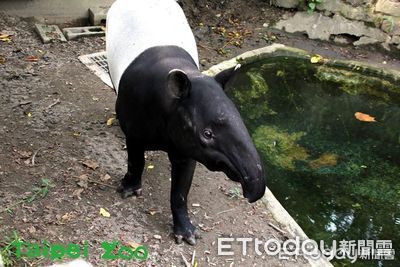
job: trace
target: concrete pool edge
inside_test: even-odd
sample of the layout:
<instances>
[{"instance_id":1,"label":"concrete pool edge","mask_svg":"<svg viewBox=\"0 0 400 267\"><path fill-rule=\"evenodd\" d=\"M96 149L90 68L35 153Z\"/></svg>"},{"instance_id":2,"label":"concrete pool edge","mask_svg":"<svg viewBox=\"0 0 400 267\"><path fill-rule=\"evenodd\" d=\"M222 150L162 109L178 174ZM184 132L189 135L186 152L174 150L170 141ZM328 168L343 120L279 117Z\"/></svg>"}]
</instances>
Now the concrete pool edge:
<instances>
[{"instance_id":1,"label":"concrete pool edge","mask_svg":"<svg viewBox=\"0 0 400 267\"><path fill-rule=\"evenodd\" d=\"M283 51L297 52L303 55L307 55L306 51L289 48L281 44L275 44L273 45L250 51L244 53L229 60L224 61L211 67L202 73L210 76L214 76L222 71L235 67L239 64L244 64L260 60L273 54L278 50ZM273 217L283 228L287 232L294 237L298 236L301 240L305 240L309 239L304 231L290 215L287 211L275 197L271 191L270 191L267 186L265 194L261 200L257 202L263 206L271 213ZM329 267L333 266L326 258L322 257L318 259L305 258L311 266L316 266Z\"/></svg>"},{"instance_id":2,"label":"concrete pool edge","mask_svg":"<svg viewBox=\"0 0 400 267\"><path fill-rule=\"evenodd\" d=\"M310 53L304 50L279 44L275 44L268 46L246 52L233 58L214 65L207 70L203 71L203 73L210 76L214 76L220 72L228 69L241 66L241 65L257 61L267 58L283 56L302 58L311 60L311 58L317 54ZM342 68L360 73L364 72L367 70L373 75L400 82L400 72L389 68L379 68L368 63L356 61L325 58L318 56L320 59L313 64L318 65L326 65L330 67Z\"/></svg>"}]
</instances>

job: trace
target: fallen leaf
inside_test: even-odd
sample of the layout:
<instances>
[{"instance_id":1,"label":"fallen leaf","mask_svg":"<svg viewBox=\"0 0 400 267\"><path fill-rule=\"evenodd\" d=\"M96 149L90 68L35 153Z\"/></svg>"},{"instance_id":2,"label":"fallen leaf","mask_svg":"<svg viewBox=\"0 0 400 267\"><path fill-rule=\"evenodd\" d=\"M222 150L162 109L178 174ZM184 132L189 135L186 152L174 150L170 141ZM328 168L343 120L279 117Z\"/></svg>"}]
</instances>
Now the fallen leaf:
<instances>
[{"instance_id":1,"label":"fallen leaf","mask_svg":"<svg viewBox=\"0 0 400 267\"><path fill-rule=\"evenodd\" d=\"M108 174L103 175L100 179L100 180L105 182L106 181L110 180L111 178L112 177Z\"/></svg>"},{"instance_id":2,"label":"fallen leaf","mask_svg":"<svg viewBox=\"0 0 400 267\"><path fill-rule=\"evenodd\" d=\"M151 170L149 169L154 169L154 165L150 165L146 168L148 169Z\"/></svg>"},{"instance_id":3,"label":"fallen leaf","mask_svg":"<svg viewBox=\"0 0 400 267\"><path fill-rule=\"evenodd\" d=\"M106 126L112 126L113 122L114 122L115 118L110 118L108 119L106 124L108 125Z\"/></svg>"},{"instance_id":4,"label":"fallen leaf","mask_svg":"<svg viewBox=\"0 0 400 267\"><path fill-rule=\"evenodd\" d=\"M125 244L126 245L134 250L136 250L137 247L141 246L141 244L131 241L128 241L124 242Z\"/></svg>"},{"instance_id":5,"label":"fallen leaf","mask_svg":"<svg viewBox=\"0 0 400 267\"><path fill-rule=\"evenodd\" d=\"M83 188L79 188L79 189L74 190L72 194L72 195L76 197L80 200L81 198L81 194L84 190Z\"/></svg>"},{"instance_id":6,"label":"fallen leaf","mask_svg":"<svg viewBox=\"0 0 400 267\"><path fill-rule=\"evenodd\" d=\"M212 230L213 229L215 228L213 227L208 227L203 224L198 224L199 228L203 231L208 232Z\"/></svg>"},{"instance_id":7,"label":"fallen leaf","mask_svg":"<svg viewBox=\"0 0 400 267\"><path fill-rule=\"evenodd\" d=\"M5 57L0 55L0 64L4 64L6 60Z\"/></svg>"},{"instance_id":8,"label":"fallen leaf","mask_svg":"<svg viewBox=\"0 0 400 267\"><path fill-rule=\"evenodd\" d=\"M97 169L99 166L99 165L96 161L90 160L86 160L82 162L83 165L93 170Z\"/></svg>"},{"instance_id":9,"label":"fallen leaf","mask_svg":"<svg viewBox=\"0 0 400 267\"><path fill-rule=\"evenodd\" d=\"M29 233L31 233L32 234L36 232L36 228L34 226L30 226L28 229Z\"/></svg>"},{"instance_id":10,"label":"fallen leaf","mask_svg":"<svg viewBox=\"0 0 400 267\"><path fill-rule=\"evenodd\" d=\"M32 156L32 152L28 151L18 151L18 153L21 157L23 159L30 158Z\"/></svg>"},{"instance_id":11,"label":"fallen leaf","mask_svg":"<svg viewBox=\"0 0 400 267\"><path fill-rule=\"evenodd\" d=\"M79 186L86 189L87 187L88 189L88 182L83 180L79 181L77 183L78 187Z\"/></svg>"},{"instance_id":12,"label":"fallen leaf","mask_svg":"<svg viewBox=\"0 0 400 267\"><path fill-rule=\"evenodd\" d=\"M67 212L69 213L65 213L61 218L62 220L67 221L71 220L74 216L75 218L75 216L74 212Z\"/></svg>"},{"instance_id":13,"label":"fallen leaf","mask_svg":"<svg viewBox=\"0 0 400 267\"><path fill-rule=\"evenodd\" d=\"M26 59L26 61L31 62L36 62L40 59L36 56L30 55L32 56L28 56Z\"/></svg>"},{"instance_id":14,"label":"fallen leaf","mask_svg":"<svg viewBox=\"0 0 400 267\"><path fill-rule=\"evenodd\" d=\"M78 177L76 177L80 180L77 183L77 185L83 188L88 188L88 175L84 174L82 175L81 175Z\"/></svg>"},{"instance_id":15,"label":"fallen leaf","mask_svg":"<svg viewBox=\"0 0 400 267\"><path fill-rule=\"evenodd\" d=\"M313 63L314 64L320 62L322 58L323 57L319 55L316 55L312 56L310 60L312 64Z\"/></svg>"},{"instance_id":16,"label":"fallen leaf","mask_svg":"<svg viewBox=\"0 0 400 267\"><path fill-rule=\"evenodd\" d=\"M83 174L77 177L79 180L88 180L88 175L87 174Z\"/></svg>"},{"instance_id":17,"label":"fallen leaf","mask_svg":"<svg viewBox=\"0 0 400 267\"><path fill-rule=\"evenodd\" d=\"M111 216L109 212L103 208L100 208L100 216L101 214L104 218L105 217L109 218Z\"/></svg>"},{"instance_id":18,"label":"fallen leaf","mask_svg":"<svg viewBox=\"0 0 400 267\"><path fill-rule=\"evenodd\" d=\"M360 121L367 122L378 122L374 119L376 118L371 116L370 115L359 112L357 112L354 114L356 119Z\"/></svg>"},{"instance_id":19,"label":"fallen leaf","mask_svg":"<svg viewBox=\"0 0 400 267\"><path fill-rule=\"evenodd\" d=\"M6 34L4 34L0 33L0 41L10 43L12 41L11 36L12 35Z\"/></svg>"}]
</instances>

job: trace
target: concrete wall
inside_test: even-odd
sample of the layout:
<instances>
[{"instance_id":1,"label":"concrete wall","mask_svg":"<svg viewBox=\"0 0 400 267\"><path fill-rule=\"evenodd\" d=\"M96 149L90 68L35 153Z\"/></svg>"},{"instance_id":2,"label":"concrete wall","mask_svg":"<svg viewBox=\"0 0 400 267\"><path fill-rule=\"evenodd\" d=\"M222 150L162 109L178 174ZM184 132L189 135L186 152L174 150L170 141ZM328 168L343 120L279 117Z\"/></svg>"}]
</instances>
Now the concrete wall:
<instances>
[{"instance_id":1,"label":"concrete wall","mask_svg":"<svg viewBox=\"0 0 400 267\"><path fill-rule=\"evenodd\" d=\"M55 23L78 22L85 23L88 18L88 8L107 8L116 0L0 0L0 11L12 15L17 15L23 17L34 17L40 21L47 23Z\"/></svg>"}]
</instances>

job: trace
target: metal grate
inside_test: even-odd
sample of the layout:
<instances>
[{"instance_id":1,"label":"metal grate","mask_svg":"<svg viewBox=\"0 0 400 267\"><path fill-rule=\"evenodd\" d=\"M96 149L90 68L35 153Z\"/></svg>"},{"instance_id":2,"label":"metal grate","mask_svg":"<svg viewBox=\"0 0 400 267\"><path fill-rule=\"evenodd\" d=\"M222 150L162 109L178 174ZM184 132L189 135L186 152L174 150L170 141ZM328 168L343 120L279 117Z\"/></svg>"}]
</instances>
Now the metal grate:
<instances>
[{"instance_id":1,"label":"metal grate","mask_svg":"<svg viewBox=\"0 0 400 267\"><path fill-rule=\"evenodd\" d=\"M106 53L107 52L104 51L96 53L81 56L80 55L79 60L84 64L105 83L110 87L113 88L113 86L109 75L109 71L107 61Z\"/></svg>"},{"instance_id":2,"label":"metal grate","mask_svg":"<svg viewBox=\"0 0 400 267\"><path fill-rule=\"evenodd\" d=\"M108 67L106 54L105 53L100 55L95 55L90 57L92 61L105 71L107 73L109 73L109 71Z\"/></svg>"}]
</instances>

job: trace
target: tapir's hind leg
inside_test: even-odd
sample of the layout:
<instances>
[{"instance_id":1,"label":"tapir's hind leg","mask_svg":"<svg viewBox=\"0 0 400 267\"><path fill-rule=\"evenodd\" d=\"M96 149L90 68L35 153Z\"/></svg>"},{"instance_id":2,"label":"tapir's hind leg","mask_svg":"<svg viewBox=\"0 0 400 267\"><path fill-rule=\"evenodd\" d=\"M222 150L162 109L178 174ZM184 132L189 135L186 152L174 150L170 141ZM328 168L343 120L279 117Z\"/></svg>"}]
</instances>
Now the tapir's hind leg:
<instances>
[{"instance_id":1,"label":"tapir's hind leg","mask_svg":"<svg viewBox=\"0 0 400 267\"><path fill-rule=\"evenodd\" d=\"M170 199L173 218L174 230L175 238L177 243L182 243L182 239L194 246L199 235L195 227L191 223L188 215L187 206L187 196L190 189L195 168L196 163L194 160L181 157L172 153L168 154L172 165L171 176L172 176L171 193Z\"/></svg>"},{"instance_id":2,"label":"tapir's hind leg","mask_svg":"<svg viewBox=\"0 0 400 267\"><path fill-rule=\"evenodd\" d=\"M141 195L142 191L141 179L145 163L144 154L144 149L139 145L135 142L133 142L127 138L126 142L127 146L128 156L128 168L127 172L121 182L121 184L117 190L120 193L122 198L126 198L134 195L139 196Z\"/></svg>"}]
</instances>

